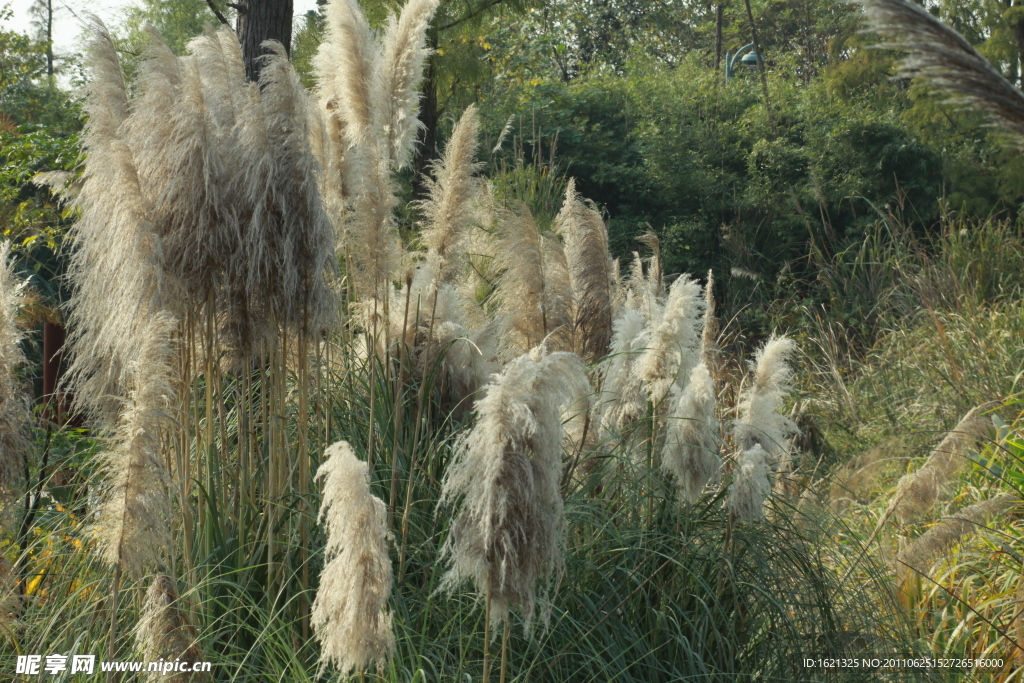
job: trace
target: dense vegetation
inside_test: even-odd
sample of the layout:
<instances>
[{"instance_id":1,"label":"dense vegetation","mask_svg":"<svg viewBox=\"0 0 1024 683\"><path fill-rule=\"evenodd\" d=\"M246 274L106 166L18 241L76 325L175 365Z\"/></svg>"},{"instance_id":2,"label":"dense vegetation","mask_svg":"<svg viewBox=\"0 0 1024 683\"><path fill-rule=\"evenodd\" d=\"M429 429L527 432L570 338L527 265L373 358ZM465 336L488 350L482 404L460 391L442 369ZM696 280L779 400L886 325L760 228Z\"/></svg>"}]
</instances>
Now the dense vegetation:
<instances>
[{"instance_id":1,"label":"dense vegetation","mask_svg":"<svg viewBox=\"0 0 1024 683\"><path fill-rule=\"evenodd\" d=\"M1024 666L1024 440L1019 385L1024 373L1024 156L978 107L966 108L897 71L898 52L874 48L859 6L824 0L679 5L649 1L325 3L296 23L292 54L268 59L261 85L245 84L233 33L215 25L224 3L141 0L122 25L83 34L80 54L54 54L46 39L0 27L0 228L7 243L0 272L1 668L12 674L18 655L90 653L107 660L210 660L213 680L563 681L1020 680ZM1009 4L948 0L927 6L1018 87L1024 79L1024 13ZM805 657L993 659L986 671L914 666L808 669ZM43 325L69 329L59 390L43 395ZM755 39L766 62L725 73L727 57Z\"/></svg>"}]
</instances>

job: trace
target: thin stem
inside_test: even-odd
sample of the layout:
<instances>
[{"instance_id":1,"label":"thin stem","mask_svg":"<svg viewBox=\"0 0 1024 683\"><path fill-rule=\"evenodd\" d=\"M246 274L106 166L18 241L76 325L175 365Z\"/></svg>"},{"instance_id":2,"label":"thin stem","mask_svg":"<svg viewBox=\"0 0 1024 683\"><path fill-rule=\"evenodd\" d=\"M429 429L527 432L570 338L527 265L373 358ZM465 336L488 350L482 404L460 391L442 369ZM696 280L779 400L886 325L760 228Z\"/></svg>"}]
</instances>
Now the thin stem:
<instances>
[{"instance_id":1,"label":"thin stem","mask_svg":"<svg viewBox=\"0 0 1024 683\"><path fill-rule=\"evenodd\" d=\"M489 683L490 665L490 624L492 581L490 568L488 570L485 600L484 648L483 655L483 683Z\"/></svg>"},{"instance_id":2,"label":"thin stem","mask_svg":"<svg viewBox=\"0 0 1024 683\"><path fill-rule=\"evenodd\" d=\"M500 671L499 683L506 683L507 658L507 654L509 634L509 621L506 617L504 621L503 628Z\"/></svg>"},{"instance_id":3,"label":"thin stem","mask_svg":"<svg viewBox=\"0 0 1024 683\"><path fill-rule=\"evenodd\" d=\"M428 326L427 338L422 356L423 370L417 400L414 433L410 455L410 461L407 490L402 522L402 537L400 546L399 563L400 580L404 573L404 562L408 535L409 521L414 490L414 478L422 426L425 421L423 414L423 408L426 402L426 391L429 360L430 341L432 336L434 318L436 314L437 293L435 289L433 300L430 324Z\"/></svg>"},{"instance_id":4,"label":"thin stem","mask_svg":"<svg viewBox=\"0 0 1024 683\"><path fill-rule=\"evenodd\" d=\"M375 431L375 414L376 364L375 360L377 340L377 300L375 297L374 304L372 332L367 344L368 350L367 357L370 363L369 374L369 405L367 451L367 465L372 477L374 463Z\"/></svg>"},{"instance_id":5,"label":"thin stem","mask_svg":"<svg viewBox=\"0 0 1024 683\"><path fill-rule=\"evenodd\" d=\"M404 359L407 340L407 330L411 293L411 280L407 279L405 305L402 330L402 336L399 342L399 367L395 387L395 415L394 424L392 466L388 512L388 528L393 528L395 510L397 503L397 498L399 467L399 435L404 405L404 390L405 372Z\"/></svg>"},{"instance_id":6,"label":"thin stem","mask_svg":"<svg viewBox=\"0 0 1024 683\"><path fill-rule=\"evenodd\" d=\"M108 652L107 657L108 661L115 661L116 657L117 615L118 601L121 577L121 566L119 562L115 567L110 599L110 623L108 633ZM113 680L113 671L107 671L106 682L109 683Z\"/></svg>"}]
</instances>

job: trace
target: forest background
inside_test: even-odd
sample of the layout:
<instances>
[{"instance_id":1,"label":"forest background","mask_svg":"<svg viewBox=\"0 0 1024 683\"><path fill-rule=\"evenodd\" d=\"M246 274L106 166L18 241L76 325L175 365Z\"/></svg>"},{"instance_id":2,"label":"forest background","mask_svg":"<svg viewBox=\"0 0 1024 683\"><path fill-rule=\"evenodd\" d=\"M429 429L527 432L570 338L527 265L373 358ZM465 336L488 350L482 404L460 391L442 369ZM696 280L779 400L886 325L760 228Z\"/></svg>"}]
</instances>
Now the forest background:
<instances>
[{"instance_id":1,"label":"forest background","mask_svg":"<svg viewBox=\"0 0 1024 683\"><path fill-rule=\"evenodd\" d=\"M432 37L437 49L430 62L428 136L415 170L421 171L466 105L477 102L483 117L484 143L493 147L505 130L507 142L488 156L490 173L522 164L576 178L580 192L595 201L608 218L612 254L626 256L639 246L634 237L650 229L660 237L665 273L743 273L727 282L728 301L748 302L753 289L763 301L777 301L775 285L784 285L791 305L821 304L823 292L814 284L817 265L863 239L882 216L897 215L922 235L935 232L943 211L983 218L996 215L1015 220L1024 189L1024 160L1000 142L980 115L961 111L892 75L893 54L868 48L876 39L861 33L860 10L841 1L754 2L751 27L743 3L710 4L657 2L453 3L445 12L449 25ZM47 191L27 182L38 171L74 168L81 114L71 88L81 77L79 55L52 55L46 40L46 2L38 1L36 35L3 32L0 103L4 118L3 231L23 246L47 244L35 257L42 260L59 239L60 212ZM930 9L961 32L1014 83L1020 83L1020 54L1024 44L1024 16L1007 3L943 1ZM148 0L128 11L121 32L125 52L138 54L144 25L154 25L177 53L217 17L203 1ZM322 12L310 12L294 26L294 64L312 86L311 59L324 33ZM753 28L767 62L767 84L759 84L757 67L735 65L735 77L725 83L725 55L751 42ZM370 22L380 26L390 6L385 3L368 4ZM408 172L405 200L416 194Z\"/></svg>"}]
</instances>

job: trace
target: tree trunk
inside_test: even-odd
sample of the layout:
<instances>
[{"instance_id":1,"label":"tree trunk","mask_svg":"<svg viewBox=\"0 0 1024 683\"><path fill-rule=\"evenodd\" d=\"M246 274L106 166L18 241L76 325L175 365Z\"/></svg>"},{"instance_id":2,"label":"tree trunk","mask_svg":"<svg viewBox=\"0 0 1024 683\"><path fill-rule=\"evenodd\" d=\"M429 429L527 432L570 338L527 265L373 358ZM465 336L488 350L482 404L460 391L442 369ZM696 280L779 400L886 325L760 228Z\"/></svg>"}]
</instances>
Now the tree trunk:
<instances>
[{"instance_id":1,"label":"tree trunk","mask_svg":"<svg viewBox=\"0 0 1024 683\"><path fill-rule=\"evenodd\" d=\"M714 61L714 70L719 70L721 61L723 38L723 26L724 2L718 2L715 7L715 19L716 23L715 34Z\"/></svg>"},{"instance_id":2,"label":"tree trunk","mask_svg":"<svg viewBox=\"0 0 1024 683\"><path fill-rule=\"evenodd\" d=\"M46 0L46 41L47 75L51 86L53 81L54 71L53 38L52 34L53 24L53 11L52 0Z\"/></svg>"},{"instance_id":3,"label":"tree trunk","mask_svg":"<svg viewBox=\"0 0 1024 683\"><path fill-rule=\"evenodd\" d=\"M238 6L237 33L242 47L247 79L251 81L258 81L262 63L261 57L270 52L261 45L266 41L273 40L282 44L287 52L290 53L293 6L293 0L245 0Z\"/></svg>"},{"instance_id":4,"label":"tree trunk","mask_svg":"<svg viewBox=\"0 0 1024 683\"><path fill-rule=\"evenodd\" d=\"M1012 26L1015 44L1018 50L1018 63L1024 62L1024 21L1016 23ZM1022 84L1024 82L1024 73L1019 73L1017 68L1018 64L1013 64L1011 70L1011 82L1014 80L1013 76L1019 76ZM1024 67L1020 70L1024 72Z\"/></svg>"},{"instance_id":5,"label":"tree trunk","mask_svg":"<svg viewBox=\"0 0 1024 683\"><path fill-rule=\"evenodd\" d=\"M422 90L423 95L420 102L419 119L423 126L422 143L415 150L412 167L414 172L413 183L414 194L421 199L426 195L426 186L423 181L426 176L430 164L437 156L437 130L440 113L438 109L435 57L433 53L428 60L424 75ZM437 49L438 35L436 28L432 27L428 29L427 45L432 51Z\"/></svg>"}]
</instances>

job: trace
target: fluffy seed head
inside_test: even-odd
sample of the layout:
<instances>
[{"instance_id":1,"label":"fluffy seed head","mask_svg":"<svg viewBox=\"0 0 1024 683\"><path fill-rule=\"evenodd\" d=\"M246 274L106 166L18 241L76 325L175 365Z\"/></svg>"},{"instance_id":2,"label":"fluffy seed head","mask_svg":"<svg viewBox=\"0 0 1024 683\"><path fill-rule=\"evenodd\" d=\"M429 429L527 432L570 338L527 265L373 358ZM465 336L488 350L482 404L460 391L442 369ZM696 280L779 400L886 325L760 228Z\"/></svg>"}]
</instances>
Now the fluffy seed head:
<instances>
[{"instance_id":1,"label":"fluffy seed head","mask_svg":"<svg viewBox=\"0 0 1024 683\"><path fill-rule=\"evenodd\" d=\"M739 522L755 522L764 519L764 503L772 491L771 472L767 459L768 455L760 444L756 443L750 448L742 452L737 459L733 474L734 478L729 490L727 506Z\"/></svg>"},{"instance_id":2,"label":"fluffy seed head","mask_svg":"<svg viewBox=\"0 0 1024 683\"><path fill-rule=\"evenodd\" d=\"M360 7L357 0L332 0L326 7L327 33L315 59L321 99L332 104L344 124L348 144L367 144L375 134L373 103L378 97L374 90L378 88L377 71L381 57L380 48Z\"/></svg>"},{"instance_id":3,"label":"fluffy seed head","mask_svg":"<svg viewBox=\"0 0 1024 683\"><path fill-rule=\"evenodd\" d=\"M417 132L421 127L417 114L420 95L419 84L423 76L423 65L430 52L426 45L426 31L430 20L438 6L440 0L408 0L399 17L390 16L385 31L377 92L380 101L377 105L386 138L386 146L393 168L400 169L409 163Z\"/></svg>"},{"instance_id":4,"label":"fluffy seed head","mask_svg":"<svg viewBox=\"0 0 1024 683\"><path fill-rule=\"evenodd\" d=\"M673 389L662 456L662 470L673 475L680 492L681 501L691 504L697 500L707 484L717 482L721 472L721 460L719 454L718 425L714 384L706 365L702 361L694 369L685 390Z\"/></svg>"},{"instance_id":5,"label":"fluffy seed head","mask_svg":"<svg viewBox=\"0 0 1024 683\"><path fill-rule=\"evenodd\" d=\"M479 120L475 106L471 105L463 114L456 126L443 156L433 167L433 178L425 179L429 198L420 204L426 223L421 237L428 250L428 258L436 262L436 276L439 282L450 282L459 271L463 241L474 220L475 200L479 182L474 176L482 165L474 162L478 141Z\"/></svg>"},{"instance_id":6,"label":"fluffy seed head","mask_svg":"<svg viewBox=\"0 0 1024 683\"><path fill-rule=\"evenodd\" d=\"M386 526L386 511L384 503L370 492L369 470L366 463L358 459L347 442L337 442L325 451L326 460L317 473L317 479L323 481L324 492L319 518L327 533L325 560L318 591L312 607L311 621L316 637L321 644L321 666L332 665L343 674L356 670L363 671L373 664L382 668L393 654L395 646L391 615L386 608L392 585L392 569L388 553L389 533Z\"/></svg>"},{"instance_id":7,"label":"fluffy seed head","mask_svg":"<svg viewBox=\"0 0 1024 683\"><path fill-rule=\"evenodd\" d=\"M610 354L601 363L599 370L602 379L599 422L603 429L613 434L621 433L628 425L641 417L646 412L648 397L647 388L636 369L637 363L648 344L649 332L644 318L640 311L626 307L614 322Z\"/></svg>"},{"instance_id":8,"label":"fluffy seed head","mask_svg":"<svg viewBox=\"0 0 1024 683\"><path fill-rule=\"evenodd\" d=\"M188 612L180 606L175 581L165 574L157 574L148 590L135 633L137 646L144 655L144 661L148 663L160 660L171 662L178 660L193 663L205 661L198 642L198 632L190 622ZM173 672L168 675L158 671L147 671L145 679L148 683L163 681L171 683L188 683L209 680L205 673Z\"/></svg>"},{"instance_id":9,"label":"fluffy seed head","mask_svg":"<svg viewBox=\"0 0 1024 683\"><path fill-rule=\"evenodd\" d=\"M985 404L971 410L932 452L926 462L917 471L904 475L899 481L887 514L894 515L902 525L918 519L934 508L936 502L947 484L966 461L967 451L990 436L991 420L984 414L993 406Z\"/></svg>"},{"instance_id":10,"label":"fluffy seed head","mask_svg":"<svg viewBox=\"0 0 1024 683\"><path fill-rule=\"evenodd\" d=\"M497 261L503 272L498 281L495 296L500 314L506 325L503 342L502 358L513 358L536 346L553 334L560 338L552 340L552 345L559 349L567 348L569 287L565 257L557 240L539 231L528 209L523 205L517 212L503 211L499 213L500 239Z\"/></svg>"},{"instance_id":11,"label":"fluffy seed head","mask_svg":"<svg viewBox=\"0 0 1024 683\"><path fill-rule=\"evenodd\" d=\"M996 125L1011 133L1017 146L1024 145L1024 94L1003 77L966 39L920 5L902 0L860 0L871 28L889 39L882 47L904 50L908 53L900 63L900 75L907 78L918 78L949 97L953 102L982 111Z\"/></svg>"},{"instance_id":12,"label":"fluffy seed head","mask_svg":"<svg viewBox=\"0 0 1024 683\"><path fill-rule=\"evenodd\" d=\"M1020 502L1016 496L1004 493L988 500L973 504L947 517L914 540L897 555L895 562L896 573L901 583L914 574L927 574L932 565L954 545L966 536L973 534L984 528L986 520L1002 513Z\"/></svg>"},{"instance_id":13,"label":"fluffy seed head","mask_svg":"<svg viewBox=\"0 0 1024 683\"><path fill-rule=\"evenodd\" d=\"M658 307L659 315L648 324L651 329L647 348L638 361L636 370L649 388L650 399L658 404L675 384L685 387L690 373L700 359L701 326L705 308L700 285L684 274L673 282L663 306Z\"/></svg>"},{"instance_id":14,"label":"fluffy seed head","mask_svg":"<svg viewBox=\"0 0 1024 683\"><path fill-rule=\"evenodd\" d=\"M563 237L571 294L570 326L572 331L574 351L585 361L593 361L604 356L608 351L612 329L612 264L608 250L607 230L600 214L592 202L586 201L576 192L574 180L570 179L567 186L565 200L555 222L555 229Z\"/></svg>"},{"instance_id":15,"label":"fluffy seed head","mask_svg":"<svg viewBox=\"0 0 1024 683\"><path fill-rule=\"evenodd\" d=\"M178 324L168 314L158 314L146 322L138 356L128 368L131 390L128 401L120 416L120 424L111 448L101 456L103 484L100 505L90 532L97 542L96 548L102 559L112 565L119 565L135 577L141 577L146 570L163 565L170 552L171 542L170 532L171 506L169 496L170 480L160 443L174 423L170 413L174 398L171 375L175 355L172 337Z\"/></svg>"},{"instance_id":16,"label":"fluffy seed head","mask_svg":"<svg viewBox=\"0 0 1024 683\"><path fill-rule=\"evenodd\" d=\"M17 376L17 368L26 362L21 346L23 335L17 324L17 315L25 300L24 291L27 282L18 278L14 271L14 261L10 255L10 242L0 242L0 516L0 529L6 521L10 498L16 494L15 488L25 451L29 446L26 429L30 415L27 395Z\"/></svg>"},{"instance_id":17,"label":"fluffy seed head","mask_svg":"<svg viewBox=\"0 0 1024 683\"><path fill-rule=\"evenodd\" d=\"M746 452L759 443L766 455L769 464L774 468L780 467L788 457L790 446L789 439L799 431L794 422L780 412L790 388L790 382L793 372L789 362L797 347L794 341L785 337L772 337L757 353L752 363L754 374L752 385L742 393L739 404L740 417L733 430L738 447Z\"/></svg>"},{"instance_id":18,"label":"fluffy seed head","mask_svg":"<svg viewBox=\"0 0 1024 683\"><path fill-rule=\"evenodd\" d=\"M542 621L546 624L548 612L545 599L552 580L561 570L565 521L559 483L562 467L562 411L590 393L584 366L576 355L564 352L547 354L542 346L510 362L488 387L476 406L477 418L474 428L460 438L443 483L441 504L461 502L441 554L451 566L443 584L450 590L469 580L480 595L490 597L492 623L504 622L513 606L522 612L527 629L533 621L539 589Z\"/></svg>"}]
</instances>

